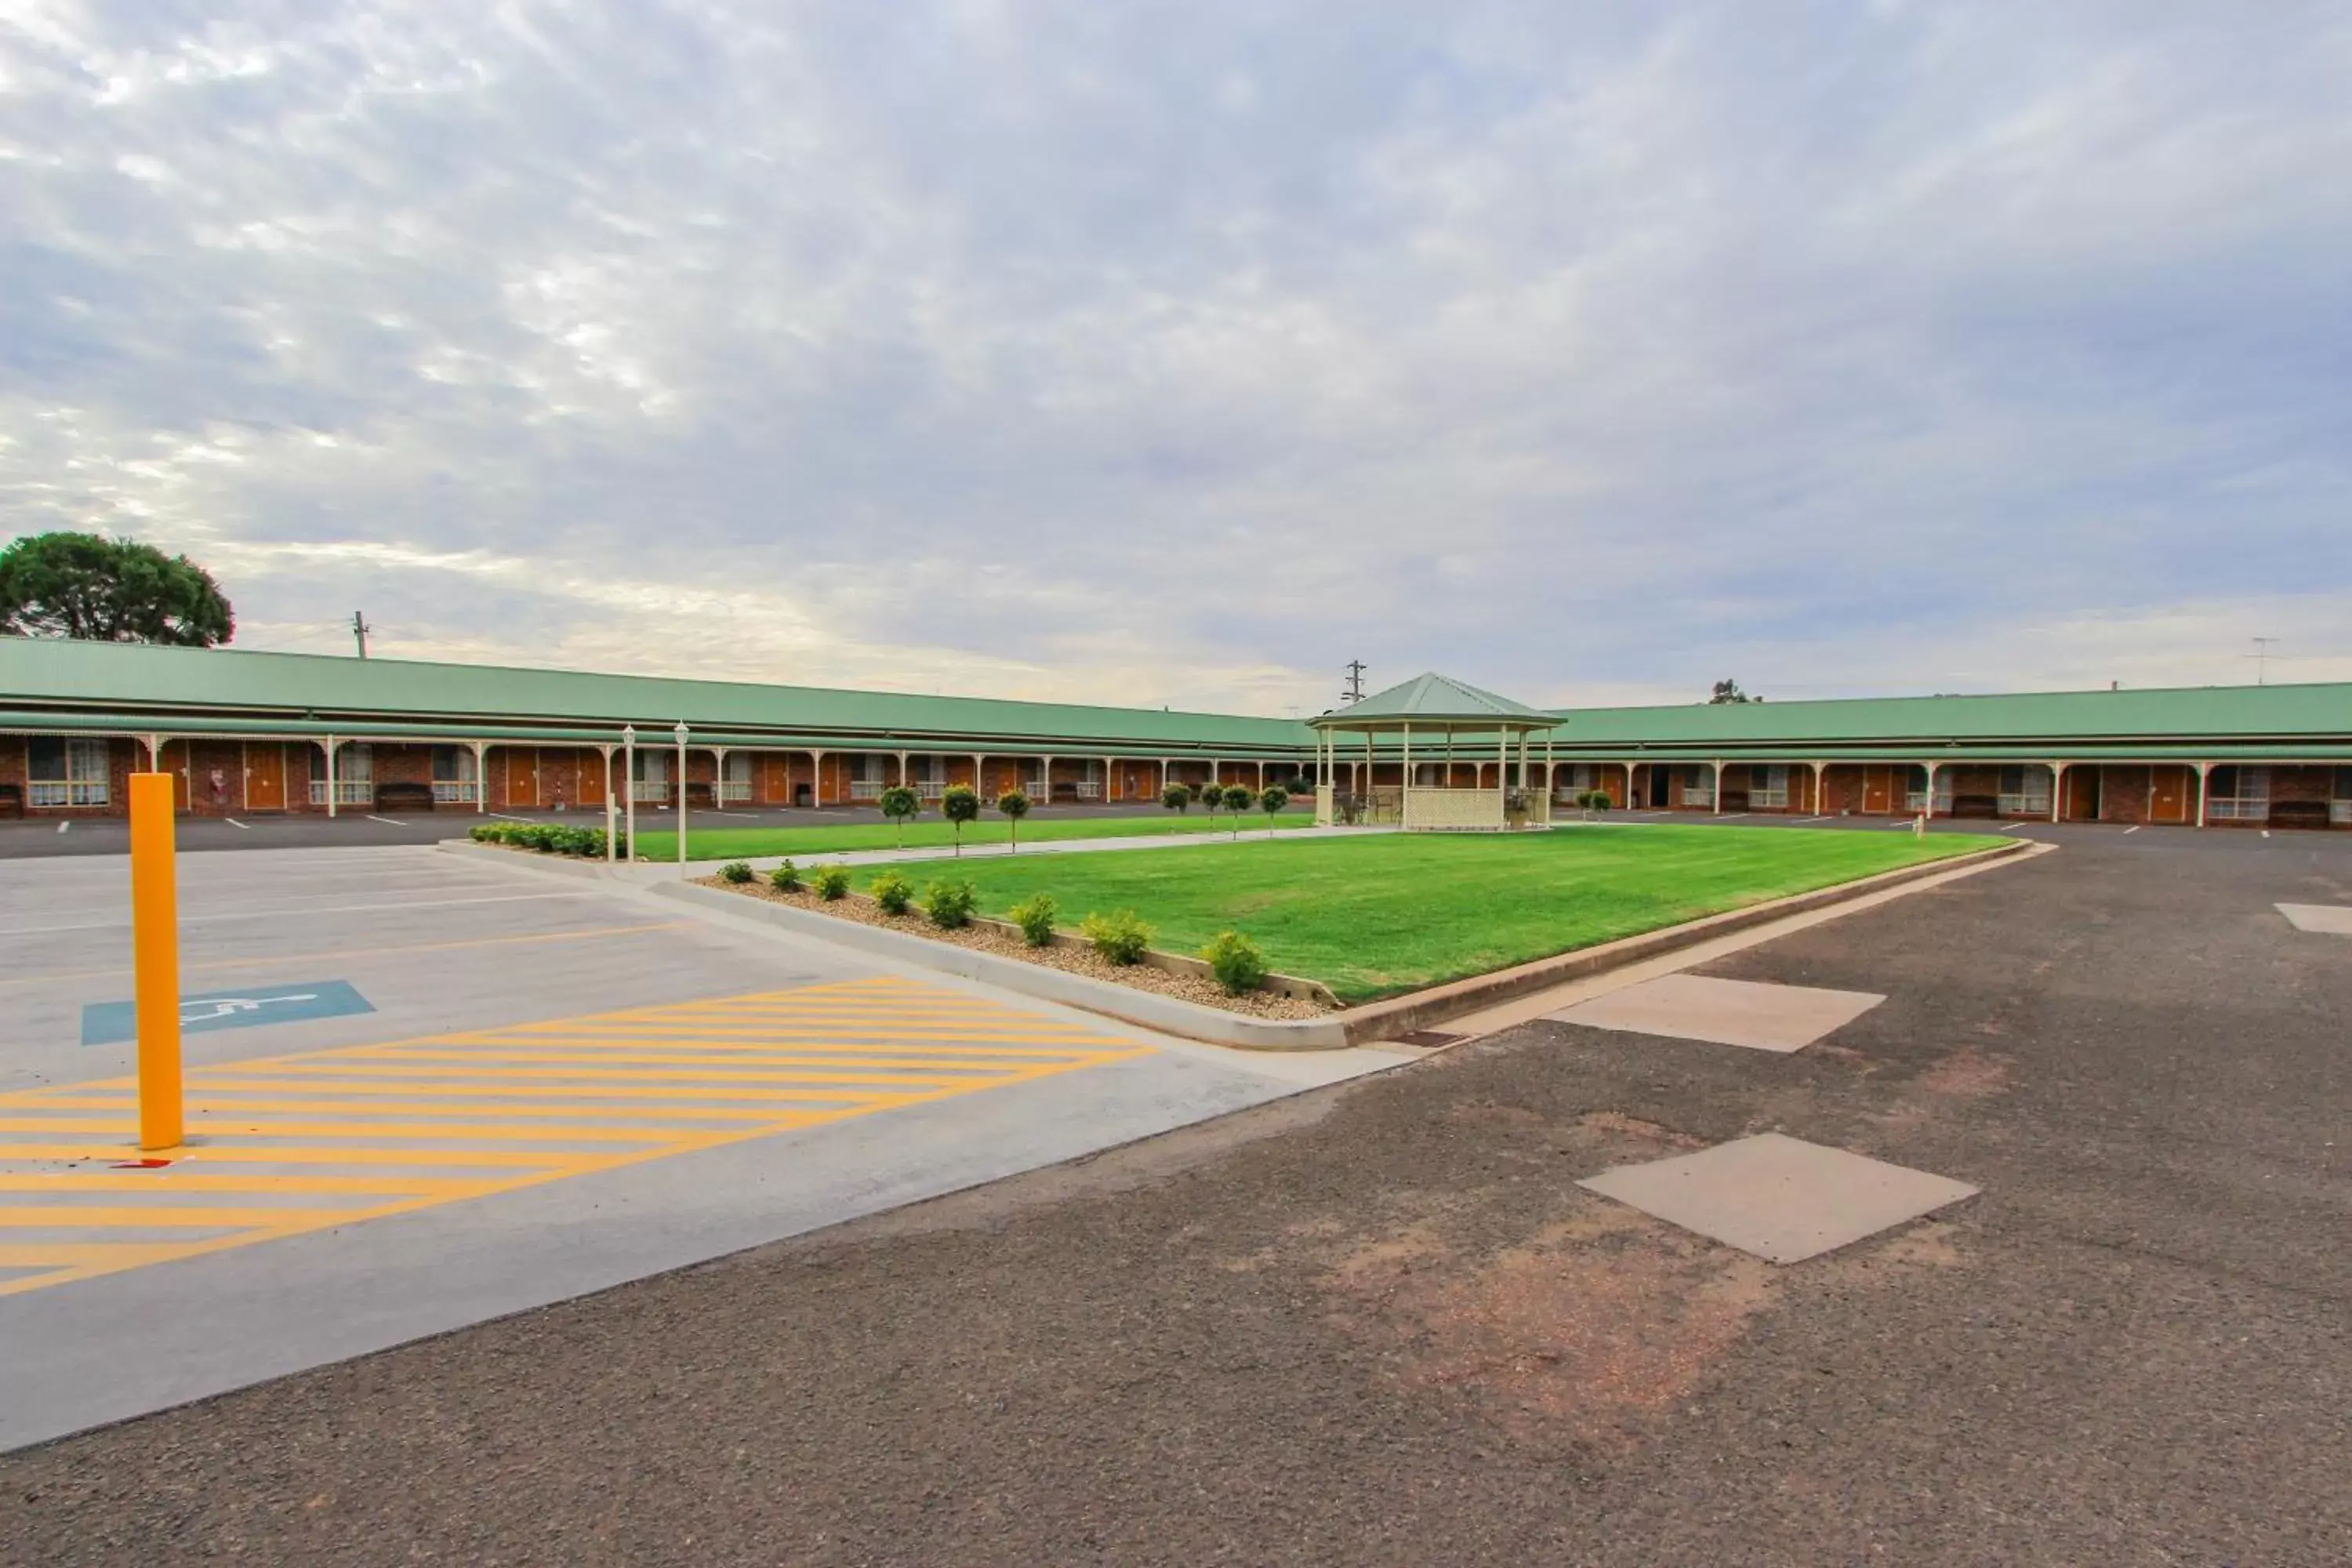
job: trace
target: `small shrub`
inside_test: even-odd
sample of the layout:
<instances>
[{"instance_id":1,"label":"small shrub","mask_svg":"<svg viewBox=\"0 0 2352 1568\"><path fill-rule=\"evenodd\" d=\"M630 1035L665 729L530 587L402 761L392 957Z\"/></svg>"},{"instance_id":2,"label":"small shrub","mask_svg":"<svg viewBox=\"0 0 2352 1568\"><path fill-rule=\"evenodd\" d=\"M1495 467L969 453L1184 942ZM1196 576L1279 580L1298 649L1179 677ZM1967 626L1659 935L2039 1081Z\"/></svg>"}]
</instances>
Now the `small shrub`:
<instances>
[{"instance_id":1,"label":"small shrub","mask_svg":"<svg viewBox=\"0 0 2352 1568\"><path fill-rule=\"evenodd\" d=\"M746 885L753 880L753 872L750 865L742 861L733 861L723 866L719 874L722 881L731 885Z\"/></svg>"},{"instance_id":2,"label":"small shrub","mask_svg":"<svg viewBox=\"0 0 2352 1568\"><path fill-rule=\"evenodd\" d=\"M1258 798L1259 808L1265 814L1269 831L1276 826L1274 819L1288 805L1292 793L1280 785L1273 785L1265 789Z\"/></svg>"},{"instance_id":3,"label":"small shrub","mask_svg":"<svg viewBox=\"0 0 2352 1568\"><path fill-rule=\"evenodd\" d=\"M1108 915L1090 913L1082 921L1081 931L1099 956L1115 964L1126 965L1138 963L1149 948L1154 929L1130 910L1119 910Z\"/></svg>"},{"instance_id":4,"label":"small shrub","mask_svg":"<svg viewBox=\"0 0 2352 1568\"><path fill-rule=\"evenodd\" d=\"M1253 941L1238 931L1229 930L1219 934L1200 951L1200 956L1209 963L1222 988L1229 994L1238 995L1257 990L1268 974L1268 965L1263 952Z\"/></svg>"},{"instance_id":5,"label":"small shrub","mask_svg":"<svg viewBox=\"0 0 2352 1568\"><path fill-rule=\"evenodd\" d=\"M1585 810L1605 811L1613 808L1612 799L1605 790L1594 789L1583 793L1577 797L1577 804Z\"/></svg>"},{"instance_id":6,"label":"small shrub","mask_svg":"<svg viewBox=\"0 0 2352 1568\"><path fill-rule=\"evenodd\" d=\"M1193 792L1181 783L1172 782L1165 786L1160 795L1160 803L1165 809L1181 814L1187 811L1195 797Z\"/></svg>"},{"instance_id":7,"label":"small shrub","mask_svg":"<svg viewBox=\"0 0 2352 1568\"><path fill-rule=\"evenodd\" d=\"M958 929L967 925L979 902L978 891L971 881L961 879L937 879L928 885L924 900L925 914L932 924L942 929Z\"/></svg>"},{"instance_id":8,"label":"small shrub","mask_svg":"<svg viewBox=\"0 0 2352 1568\"><path fill-rule=\"evenodd\" d=\"M1007 914L1020 928L1027 946L1040 948L1050 945L1055 935L1057 907L1051 895L1040 892L1009 909Z\"/></svg>"},{"instance_id":9,"label":"small shrub","mask_svg":"<svg viewBox=\"0 0 2352 1568\"><path fill-rule=\"evenodd\" d=\"M786 858L769 874L770 884L776 891L788 893L801 890L805 885L801 872L792 858Z\"/></svg>"},{"instance_id":10,"label":"small shrub","mask_svg":"<svg viewBox=\"0 0 2352 1568\"><path fill-rule=\"evenodd\" d=\"M914 899L914 887L904 876L894 871L887 871L877 875L869 886L869 891L879 908L886 913L895 916L906 913Z\"/></svg>"},{"instance_id":11,"label":"small shrub","mask_svg":"<svg viewBox=\"0 0 2352 1568\"><path fill-rule=\"evenodd\" d=\"M819 867L814 873L814 886L820 898L826 901L836 901L845 897L850 890L851 874L846 868L839 866Z\"/></svg>"}]
</instances>

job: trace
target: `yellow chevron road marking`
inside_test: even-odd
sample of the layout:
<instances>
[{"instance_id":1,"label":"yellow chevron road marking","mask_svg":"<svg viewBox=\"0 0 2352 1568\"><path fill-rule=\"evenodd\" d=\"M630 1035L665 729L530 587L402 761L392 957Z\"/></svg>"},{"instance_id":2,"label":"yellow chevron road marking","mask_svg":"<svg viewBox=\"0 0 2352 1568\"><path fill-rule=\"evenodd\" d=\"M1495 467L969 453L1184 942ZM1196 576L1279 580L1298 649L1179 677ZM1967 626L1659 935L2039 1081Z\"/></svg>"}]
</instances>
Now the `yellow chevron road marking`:
<instances>
[{"instance_id":1,"label":"yellow chevron road marking","mask_svg":"<svg viewBox=\"0 0 2352 1568\"><path fill-rule=\"evenodd\" d=\"M0 1282L3 1296L999 1088L1150 1054L1149 1045L915 983L886 979L833 984L209 1066L188 1074L191 1142L160 1169L133 1168L134 1082L127 1078L0 1095L0 1268L23 1271ZM204 1196L238 1198L346 1197L348 1205L184 1202ZM216 1231L168 1241L106 1239L109 1231Z\"/></svg>"}]
</instances>

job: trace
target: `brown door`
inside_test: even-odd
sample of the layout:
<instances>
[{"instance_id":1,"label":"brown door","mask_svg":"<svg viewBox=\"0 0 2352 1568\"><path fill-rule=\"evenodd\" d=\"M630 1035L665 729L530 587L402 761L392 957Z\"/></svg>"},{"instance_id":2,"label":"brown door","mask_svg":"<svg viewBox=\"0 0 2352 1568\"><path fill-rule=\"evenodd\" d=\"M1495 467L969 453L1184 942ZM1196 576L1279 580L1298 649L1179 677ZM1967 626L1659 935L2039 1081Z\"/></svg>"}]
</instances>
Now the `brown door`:
<instances>
[{"instance_id":1,"label":"brown door","mask_svg":"<svg viewBox=\"0 0 2352 1568\"><path fill-rule=\"evenodd\" d=\"M576 805L584 809L602 809L605 804L606 795L605 763L601 753L583 751L575 753L577 767Z\"/></svg>"},{"instance_id":2,"label":"brown door","mask_svg":"<svg viewBox=\"0 0 2352 1568\"><path fill-rule=\"evenodd\" d=\"M764 805L782 805L789 799L789 757L778 754L763 754L757 757L755 764L759 801Z\"/></svg>"},{"instance_id":3,"label":"brown door","mask_svg":"<svg viewBox=\"0 0 2352 1568\"><path fill-rule=\"evenodd\" d=\"M2181 823L2187 820L2187 770L2177 765L2151 768L2149 816L2151 821L2161 823Z\"/></svg>"},{"instance_id":4,"label":"brown door","mask_svg":"<svg viewBox=\"0 0 2352 1568\"><path fill-rule=\"evenodd\" d=\"M2097 821L2101 814L2101 767L2097 764L2082 764L2069 770L2067 776L2068 792L2065 811L2067 819L2077 821Z\"/></svg>"},{"instance_id":5,"label":"brown door","mask_svg":"<svg viewBox=\"0 0 2352 1568\"><path fill-rule=\"evenodd\" d=\"M535 749L509 747L504 749L505 782L504 804L509 806L535 807L538 804L538 754Z\"/></svg>"},{"instance_id":6,"label":"brown door","mask_svg":"<svg viewBox=\"0 0 2352 1568\"><path fill-rule=\"evenodd\" d=\"M1889 814L1892 809L1892 771L1885 766L1873 765L1864 769L1863 813L1867 814Z\"/></svg>"},{"instance_id":7,"label":"brown door","mask_svg":"<svg viewBox=\"0 0 2352 1568\"><path fill-rule=\"evenodd\" d=\"M244 749L244 809L256 812L276 812L287 809L286 758L282 742L247 743Z\"/></svg>"},{"instance_id":8,"label":"brown door","mask_svg":"<svg viewBox=\"0 0 2352 1568\"><path fill-rule=\"evenodd\" d=\"M189 742L183 741L166 742L161 751L160 767L173 777L175 810L184 815L191 810L191 788Z\"/></svg>"}]
</instances>

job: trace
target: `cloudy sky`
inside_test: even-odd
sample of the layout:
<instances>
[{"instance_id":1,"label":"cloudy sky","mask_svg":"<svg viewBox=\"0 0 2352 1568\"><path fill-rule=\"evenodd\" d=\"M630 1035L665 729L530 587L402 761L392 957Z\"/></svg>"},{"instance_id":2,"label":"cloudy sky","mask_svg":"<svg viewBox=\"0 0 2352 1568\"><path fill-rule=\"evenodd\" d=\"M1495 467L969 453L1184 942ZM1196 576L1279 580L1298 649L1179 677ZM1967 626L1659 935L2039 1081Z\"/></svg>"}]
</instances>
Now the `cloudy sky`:
<instances>
[{"instance_id":1,"label":"cloudy sky","mask_svg":"<svg viewBox=\"0 0 2352 1568\"><path fill-rule=\"evenodd\" d=\"M2251 679L2252 637L2280 637L2272 679L2352 679L2352 16L2341 0L1596 3L622 0L0 0L0 533L72 526L131 533L206 562L237 604L240 646L341 652L362 607L385 654L1289 712L1328 705L1350 657L1379 684L1434 666L1536 700L1682 700L1725 674L1777 697Z\"/></svg>"}]
</instances>

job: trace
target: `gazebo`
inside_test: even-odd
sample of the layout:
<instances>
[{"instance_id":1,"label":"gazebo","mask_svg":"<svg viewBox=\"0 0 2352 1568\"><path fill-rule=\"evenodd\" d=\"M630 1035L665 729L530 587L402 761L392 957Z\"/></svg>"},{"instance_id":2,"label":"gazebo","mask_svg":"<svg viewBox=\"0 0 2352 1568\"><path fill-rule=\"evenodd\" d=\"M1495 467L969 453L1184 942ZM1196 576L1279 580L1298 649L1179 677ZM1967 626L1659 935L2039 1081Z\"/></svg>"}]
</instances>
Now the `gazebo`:
<instances>
[{"instance_id":1,"label":"gazebo","mask_svg":"<svg viewBox=\"0 0 2352 1568\"><path fill-rule=\"evenodd\" d=\"M1549 826L1550 731L1561 721L1554 715L1436 673L1426 673L1310 721L1320 742L1317 812L1318 826L1341 821L1392 822L1410 831L1494 831ZM1544 788L1528 789L1530 737L1545 731ZM1376 764L1383 759L1400 766L1398 788L1384 791L1377 783ZM1338 788L1341 770L1363 768L1361 790ZM1376 737L1399 736L1400 747L1377 752ZM1474 770L1472 785L1458 785L1455 773L1465 763ZM1486 767L1496 767L1494 787L1486 786ZM1360 761L1351 738L1362 736ZM1415 738L1423 746L1416 773Z\"/></svg>"}]
</instances>

